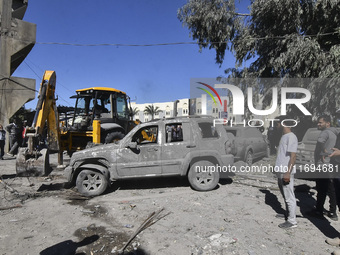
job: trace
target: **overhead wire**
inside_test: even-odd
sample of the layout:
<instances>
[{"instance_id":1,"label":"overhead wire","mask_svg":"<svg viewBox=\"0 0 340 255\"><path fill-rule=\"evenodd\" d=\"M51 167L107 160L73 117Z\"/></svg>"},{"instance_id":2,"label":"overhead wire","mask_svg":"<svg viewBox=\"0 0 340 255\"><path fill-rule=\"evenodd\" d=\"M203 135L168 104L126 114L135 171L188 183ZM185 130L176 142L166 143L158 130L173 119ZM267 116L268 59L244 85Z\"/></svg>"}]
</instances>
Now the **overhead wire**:
<instances>
[{"instance_id":1,"label":"overhead wire","mask_svg":"<svg viewBox=\"0 0 340 255\"><path fill-rule=\"evenodd\" d=\"M41 69L39 70L43 73L46 71L44 70L33 62L31 60L25 59L24 61L27 66L32 70L39 79L41 79L40 75L39 75L34 71L32 67L30 67L26 61L26 60L30 62L39 69ZM60 83L60 81L57 81L56 83L65 89L72 93L75 93L69 89L67 89L69 88Z\"/></svg>"},{"instance_id":2,"label":"overhead wire","mask_svg":"<svg viewBox=\"0 0 340 255\"><path fill-rule=\"evenodd\" d=\"M40 77L33 69L26 61L25 59L24 62L35 75L40 79L41 79L41 75ZM61 96L58 94L57 93L58 99L59 99L65 102L70 106L73 106ZM60 85L67 90L71 92L69 89L58 82L55 82ZM33 64L38 68L41 69L42 72L44 72L41 68L36 65L31 61L29 61Z\"/></svg>"},{"instance_id":3,"label":"overhead wire","mask_svg":"<svg viewBox=\"0 0 340 255\"><path fill-rule=\"evenodd\" d=\"M23 61L32 72L38 77L40 76L33 70L33 68L29 65L28 64L25 60Z\"/></svg>"},{"instance_id":4,"label":"overhead wire","mask_svg":"<svg viewBox=\"0 0 340 255\"><path fill-rule=\"evenodd\" d=\"M113 43L91 44L70 43L62 42L36 42L36 44L47 45L62 45L67 46L88 47L97 47L106 46L127 47L146 47L163 46L184 45L198 45L203 43L201 42L177 42L161 43L139 44L135 44ZM284 35L286 36L278 36L256 37L247 37L247 40L264 40L283 39L287 39L292 38L289 36ZM299 34L299 36L301 36L305 38L308 37L315 37L332 35L336 34L340 34L340 28L335 28L339 30L332 32L318 34L308 35ZM205 43L214 44L218 44L229 43L225 41L221 41L219 42L207 42Z\"/></svg>"}]
</instances>

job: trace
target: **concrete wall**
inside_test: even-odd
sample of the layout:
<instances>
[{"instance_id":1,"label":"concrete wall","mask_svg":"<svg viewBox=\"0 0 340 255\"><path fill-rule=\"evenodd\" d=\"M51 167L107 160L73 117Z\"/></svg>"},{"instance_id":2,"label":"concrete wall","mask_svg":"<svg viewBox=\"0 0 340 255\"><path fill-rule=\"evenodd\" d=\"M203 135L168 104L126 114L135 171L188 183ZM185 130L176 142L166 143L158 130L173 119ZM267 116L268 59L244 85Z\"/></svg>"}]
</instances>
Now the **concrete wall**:
<instances>
[{"instance_id":1,"label":"concrete wall","mask_svg":"<svg viewBox=\"0 0 340 255\"><path fill-rule=\"evenodd\" d=\"M35 44L36 32L36 25L22 20L27 7L28 0L0 0L1 25L0 26L1 31L0 35L0 123L6 126L9 122L9 118L21 107L27 102L35 98L35 80L31 79L21 78L11 76L29 53Z\"/></svg>"}]
</instances>

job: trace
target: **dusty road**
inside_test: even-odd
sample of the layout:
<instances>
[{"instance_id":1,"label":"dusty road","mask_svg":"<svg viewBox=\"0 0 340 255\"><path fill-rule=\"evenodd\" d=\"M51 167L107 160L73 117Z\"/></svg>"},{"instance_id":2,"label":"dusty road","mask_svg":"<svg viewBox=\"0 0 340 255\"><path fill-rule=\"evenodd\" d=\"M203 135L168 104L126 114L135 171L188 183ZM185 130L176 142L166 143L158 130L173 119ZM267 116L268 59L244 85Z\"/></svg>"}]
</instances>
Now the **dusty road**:
<instances>
[{"instance_id":1,"label":"dusty road","mask_svg":"<svg viewBox=\"0 0 340 255\"><path fill-rule=\"evenodd\" d=\"M339 236L340 224L327 218L323 220L302 217L303 213L311 209L315 202L314 181L297 180L295 184L298 203L298 229L284 230L277 226L283 221L275 217L276 213L281 212L282 200L273 174L249 174L237 175L221 182L218 188L210 192L197 192L192 190L186 180L174 178L118 182L105 195L89 199L79 196L75 189L65 189L64 184L65 180L60 169L56 169L56 155L51 155L51 161L53 170L48 177L15 177L15 159L7 159L0 161L0 175L2 175L0 186L0 254L116 254L151 213L164 208L160 215L159 220L140 233L127 248L125 254L246 254L329 254L335 249L324 242L325 238ZM255 163L258 164L272 162L272 158Z\"/></svg>"}]
</instances>

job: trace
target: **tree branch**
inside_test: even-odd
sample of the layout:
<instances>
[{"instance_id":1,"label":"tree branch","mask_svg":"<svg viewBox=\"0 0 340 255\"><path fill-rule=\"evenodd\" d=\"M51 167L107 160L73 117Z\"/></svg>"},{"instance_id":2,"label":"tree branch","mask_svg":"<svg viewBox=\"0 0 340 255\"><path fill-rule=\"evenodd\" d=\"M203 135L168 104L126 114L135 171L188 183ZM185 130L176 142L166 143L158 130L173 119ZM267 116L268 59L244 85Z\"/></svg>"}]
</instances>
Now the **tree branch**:
<instances>
[{"instance_id":1,"label":"tree branch","mask_svg":"<svg viewBox=\"0 0 340 255\"><path fill-rule=\"evenodd\" d=\"M234 15L239 16L253 16L250 14L236 13L233 13Z\"/></svg>"}]
</instances>

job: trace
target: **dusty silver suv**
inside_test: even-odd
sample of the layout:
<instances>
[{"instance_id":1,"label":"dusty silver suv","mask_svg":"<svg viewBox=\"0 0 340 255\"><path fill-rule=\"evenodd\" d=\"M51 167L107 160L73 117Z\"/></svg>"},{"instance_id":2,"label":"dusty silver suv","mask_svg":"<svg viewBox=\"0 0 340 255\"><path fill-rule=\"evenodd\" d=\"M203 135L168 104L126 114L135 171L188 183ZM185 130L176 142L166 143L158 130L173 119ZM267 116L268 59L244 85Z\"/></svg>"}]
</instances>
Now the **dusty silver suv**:
<instances>
[{"instance_id":1,"label":"dusty silver suv","mask_svg":"<svg viewBox=\"0 0 340 255\"><path fill-rule=\"evenodd\" d=\"M87 196L101 195L112 181L121 179L166 176L186 176L194 190L205 191L214 189L217 185L220 178L228 174L225 170L235 162L232 153L233 145L222 125L214 125L213 117L178 117L168 119L156 120L138 125L121 140L115 144L108 144L97 146L74 153L69 166L65 169L65 173L70 183L75 184L79 192Z\"/></svg>"}]
</instances>

